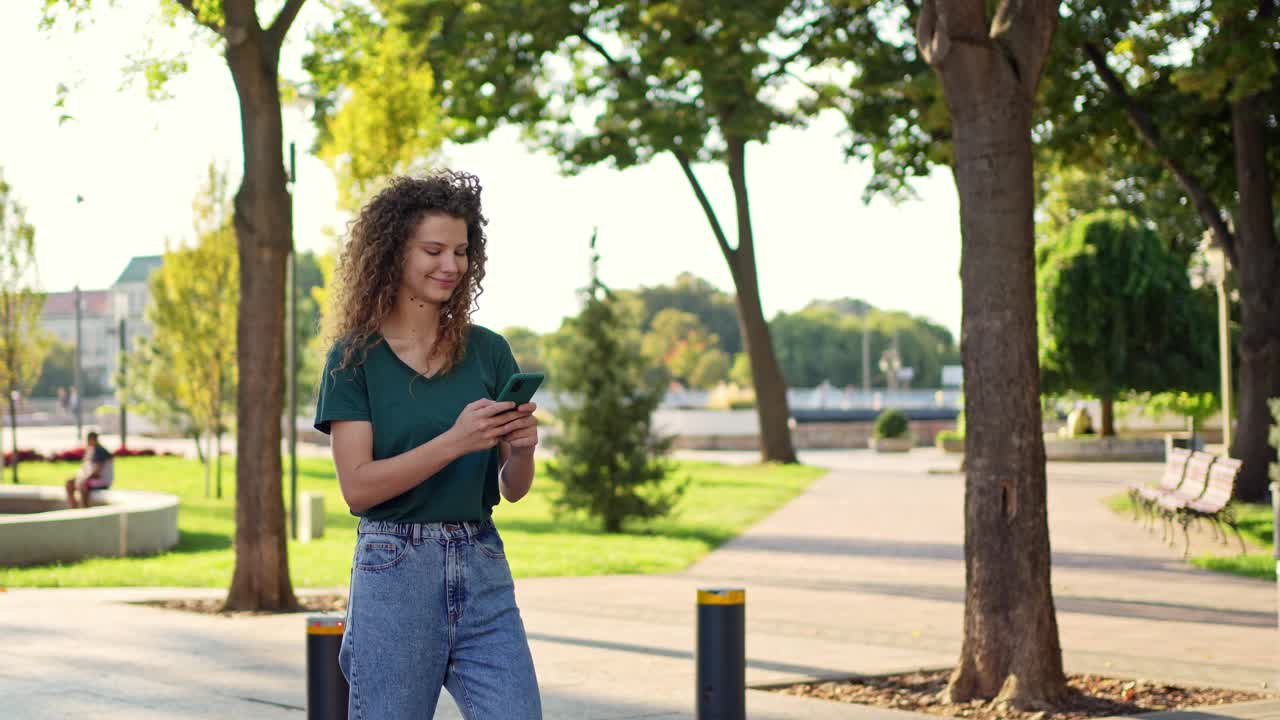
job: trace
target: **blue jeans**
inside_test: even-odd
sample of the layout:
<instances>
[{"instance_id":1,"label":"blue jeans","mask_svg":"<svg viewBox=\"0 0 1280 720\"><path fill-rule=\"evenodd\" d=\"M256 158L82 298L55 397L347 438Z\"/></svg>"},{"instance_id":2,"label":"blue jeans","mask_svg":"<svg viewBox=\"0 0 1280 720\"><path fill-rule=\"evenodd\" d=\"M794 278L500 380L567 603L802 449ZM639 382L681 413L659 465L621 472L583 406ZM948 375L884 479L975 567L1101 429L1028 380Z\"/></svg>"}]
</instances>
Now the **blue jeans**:
<instances>
[{"instance_id":1,"label":"blue jeans","mask_svg":"<svg viewBox=\"0 0 1280 720\"><path fill-rule=\"evenodd\" d=\"M338 664L350 685L348 714L351 720L389 720L430 718L434 713L442 686L448 690L467 720L538 720L542 717L539 690L525 632L514 595L514 586L501 539L491 520L461 523L402 524L361 520L358 528L345 630Z\"/></svg>"}]
</instances>

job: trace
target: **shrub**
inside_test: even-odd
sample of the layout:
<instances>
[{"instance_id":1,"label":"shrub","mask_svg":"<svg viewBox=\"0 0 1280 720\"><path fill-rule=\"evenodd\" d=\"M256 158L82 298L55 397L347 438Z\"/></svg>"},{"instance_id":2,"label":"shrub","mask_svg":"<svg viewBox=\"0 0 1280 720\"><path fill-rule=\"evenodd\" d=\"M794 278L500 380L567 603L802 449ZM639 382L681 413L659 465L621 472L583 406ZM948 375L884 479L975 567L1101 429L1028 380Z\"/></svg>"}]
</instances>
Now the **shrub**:
<instances>
[{"instance_id":1,"label":"shrub","mask_svg":"<svg viewBox=\"0 0 1280 720\"><path fill-rule=\"evenodd\" d=\"M133 456L140 457L147 457L160 455L167 456L175 456L178 454L169 452L159 453L152 449L146 448L138 449L122 447L113 452L113 457L129 457Z\"/></svg>"},{"instance_id":2,"label":"shrub","mask_svg":"<svg viewBox=\"0 0 1280 720\"><path fill-rule=\"evenodd\" d=\"M964 434L956 430L943 430L936 435L936 441L939 446L946 442L957 441L964 441Z\"/></svg>"},{"instance_id":3,"label":"shrub","mask_svg":"<svg viewBox=\"0 0 1280 720\"><path fill-rule=\"evenodd\" d=\"M44 456L32 449L19 449L18 454L18 458L20 462L37 461L42 461L46 459ZM13 465L13 451L4 452L4 462L6 466Z\"/></svg>"},{"instance_id":4,"label":"shrub","mask_svg":"<svg viewBox=\"0 0 1280 720\"><path fill-rule=\"evenodd\" d=\"M875 438L896 438L905 436L909 428L909 420L902 411L895 409L885 409L876 419L873 431Z\"/></svg>"}]
</instances>

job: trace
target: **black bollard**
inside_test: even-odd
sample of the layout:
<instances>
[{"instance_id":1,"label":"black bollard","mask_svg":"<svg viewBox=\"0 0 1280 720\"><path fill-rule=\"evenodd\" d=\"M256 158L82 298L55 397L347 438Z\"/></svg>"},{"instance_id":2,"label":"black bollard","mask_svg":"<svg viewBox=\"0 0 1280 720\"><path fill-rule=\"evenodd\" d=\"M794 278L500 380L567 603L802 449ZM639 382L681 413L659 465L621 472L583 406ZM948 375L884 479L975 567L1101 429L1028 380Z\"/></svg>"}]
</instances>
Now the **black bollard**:
<instances>
[{"instance_id":1,"label":"black bollard","mask_svg":"<svg viewBox=\"0 0 1280 720\"><path fill-rule=\"evenodd\" d=\"M745 720L745 589L706 589L697 591L697 720Z\"/></svg>"},{"instance_id":2,"label":"black bollard","mask_svg":"<svg viewBox=\"0 0 1280 720\"><path fill-rule=\"evenodd\" d=\"M337 616L320 615L307 617L307 720L348 720L348 684L339 666L338 657L345 627L344 618Z\"/></svg>"}]
</instances>

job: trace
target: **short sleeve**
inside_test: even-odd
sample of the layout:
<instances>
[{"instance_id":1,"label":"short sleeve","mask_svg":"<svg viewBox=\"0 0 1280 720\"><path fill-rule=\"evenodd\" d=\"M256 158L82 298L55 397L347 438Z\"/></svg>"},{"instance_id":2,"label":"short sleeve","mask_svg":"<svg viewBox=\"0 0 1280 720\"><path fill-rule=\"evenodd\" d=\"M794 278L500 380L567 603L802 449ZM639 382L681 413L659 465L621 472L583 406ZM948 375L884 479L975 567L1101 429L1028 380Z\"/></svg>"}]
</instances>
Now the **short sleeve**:
<instances>
[{"instance_id":1,"label":"short sleeve","mask_svg":"<svg viewBox=\"0 0 1280 720\"><path fill-rule=\"evenodd\" d=\"M349 365L341 370L337 369L342 362L343 346L336 343L329 353L321 376L314 425L317 430L326 434L331 434L331 421L356 420L371 420L366 380L363 365Z\"/></svg>"}]
</instances>

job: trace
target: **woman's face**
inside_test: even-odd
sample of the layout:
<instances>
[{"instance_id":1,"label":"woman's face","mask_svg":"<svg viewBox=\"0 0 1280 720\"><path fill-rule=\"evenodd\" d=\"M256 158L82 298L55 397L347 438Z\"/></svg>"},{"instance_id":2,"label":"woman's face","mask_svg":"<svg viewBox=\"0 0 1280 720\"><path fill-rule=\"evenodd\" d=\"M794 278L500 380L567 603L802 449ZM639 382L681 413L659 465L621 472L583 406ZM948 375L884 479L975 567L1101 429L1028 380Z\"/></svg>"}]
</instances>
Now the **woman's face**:
<instances>
[{"instance_id":1,"label":"woman's face","mask_svg":"<svg viewBox=\"0 0 1280 720\"><path fill-rule=\"evenodd\" d=\"M410 236L406 246L400 293L406 293L411 302L443 306L457 289L468 269L468 246L466 220L442 213L431 213L424 217Z\"/></svg>"}]
</instances>

